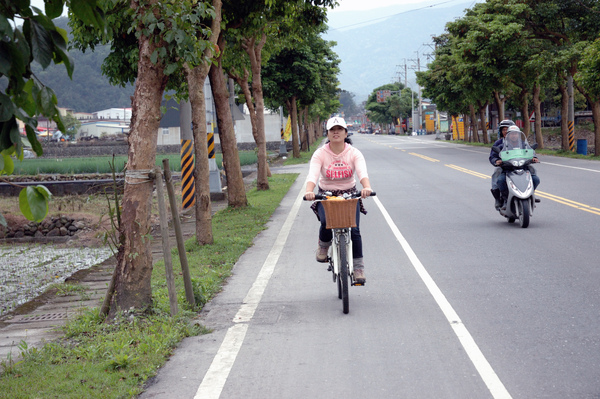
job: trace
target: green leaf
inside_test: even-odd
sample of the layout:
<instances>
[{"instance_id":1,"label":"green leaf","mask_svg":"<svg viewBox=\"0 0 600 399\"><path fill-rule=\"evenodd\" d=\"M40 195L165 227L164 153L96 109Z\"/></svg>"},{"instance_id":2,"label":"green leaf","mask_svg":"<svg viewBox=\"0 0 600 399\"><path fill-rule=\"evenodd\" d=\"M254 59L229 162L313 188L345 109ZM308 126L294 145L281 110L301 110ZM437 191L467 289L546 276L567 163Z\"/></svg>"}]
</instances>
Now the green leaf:
<instances>
[{"instance_id":1,"label":"green leaf","mask_svg":"<svg viewBox=\"0 0 600 399\"><path fill-rule=\"evenodd\" d=\"M11 57L9 49L9 44L3 41L0 41L0 74L4 75L8 75L10 71L11 67Z\"/></svg>"},{"instance_id":2,"label":"green leaf","mask_svg":"<svg viewBox=\"0 0 600 399\"><path fill-rule=\"evenodd\" d=\"M172 63L167 65L164 71L164 74L168 76L175 72L178 68L178 64L176 63Z\"/></svg>"},{"instance_id":3,"label":"green leaf","mask_svg":"<svg viewBox=\"0 0 600 399\"><path fill-rule=\"evenodd\" d=\"M7 223L6 220L2 214L0 214L0 225L1 225L5 227L7 227Z\"/></svg>"},{"instance_id":4,"label":"green leaf","mask_svg":"<svg viewBox=\"0 0 600 399\"><path fill-rule=\"evenodd\" d=\"M11 156L3 153L0 157L0 170L1 174L11 175L14 171L14 162Z\"/></svg>"},{"instance_id":5,"label":"green leaf","mask_svg":"<svg viewBox=\"0 0 600 399\"><path fill-rule=\"evenodd\" d=\"M49 208L48 204L48 200L51 195L49 191L43 186L39 185L34 187L32 186L22 189L19 195L19 206L22 213L28 220L40 222L45 218L48 213Z\"/></svg>"},{"instance_id":6,"label":"green leaf","mask_svg":"<svg viewBox=\"0 0 600 399\"><path fill-rule=\"evenodd\" d=\"M61 16L63 12L63 0L46 0L45 7L45 11L47 16L52 19L57 18Z\"/></svg>"},{"instance_id":7,"label":"green leaf","mask_svg":"<svg viewBox=\"0 0 600 399\"><path fill-rule=\"evenodd\" d=\"M52 39L54 43L54 63L57 64L64 62L67 69L67 73L72 80L73 78L73 61L69 55L67 51L67 44L64 38L60 32L56 31L51 32Z\"/></svg>"},{"instance_id":8,"label":"green leaf","mask_svg":"<svg viewBox=\"0 0 600 399\"><path fill-rule=\"evenodd\" d=\"M53 90L48 87L43 87L40 91L40 101L38 105L41 109L41 114L48 116L52 116L54 112L55 108L55 104L54 100L55 96Z\"/></svg>"},{"instance_id":9,"label":"green leaf","mask_svg":"<svg viewBox=\"0 0 600 399\"><path fill-rule=\"evenodd\" d=\"M40 143L37 138L37 136L35 132L35 127L33 127L28 124L25 128L26 129L27 137L31 146L32 150L35 152L38 157L42 155L43 155L43 149Z\"/></svg>"},{"instance_id":10,"label":"green leaf","mask_svg":"<svg viewBox=\"0 0 600 399\"><path fill-rule=\"evenodd\" d=\"M57 124L57 128L62 132L66 132L67 130L62 119L62 117L58 108L59 107L55 107L55 112L56 112L53 118L53 119Z\"/></svg>"},{"instance_id":11,"label":"green leaf","mask_svg":"<svg viewBox=\"0 0 600 399\"><path fill-rule=\"evenodd\" d=\"M4 94L0 92L0 121L5 122L3 121L8 121L12 116L13 115L15 110L14 105L12 101L9 97Z\"/></svg>"},{"instance_id":12,"label":"green leaf","mask_svg":"<svg viewBox=\"0 0 600 399\"><path fill-rule=\"evenodd\" d=\"M5 15L0 15L0 37L8 36L11 37L12 35L13 30L10 23L9 22Z\"/></svg>"},{"instance_id":13,"label":"green leaf","mask_svg":"<svg viewBox=\"0 0 600 399\"><path fill-rule=\"evenodd\" d=\"M30 19L31 29L31 36L32 54L35 60L40 63L43 69L47 68L50 64L52 60L52 53L53 43L49 33L36 19Z\"/></svg>"},{"instance_id":14,"label":"green leaf","mask_svg":"<svg viewBox=\"0 0 600 399\"><path fill-rule=\"evenodd\" d=\"M85 1L70 1L70 10L73 14L84 22L84 24L92 25L98 28L102 28L104 25L104 17L102 13L96 4L96 0L89 0Z\"/></svg>"}]
</instances>

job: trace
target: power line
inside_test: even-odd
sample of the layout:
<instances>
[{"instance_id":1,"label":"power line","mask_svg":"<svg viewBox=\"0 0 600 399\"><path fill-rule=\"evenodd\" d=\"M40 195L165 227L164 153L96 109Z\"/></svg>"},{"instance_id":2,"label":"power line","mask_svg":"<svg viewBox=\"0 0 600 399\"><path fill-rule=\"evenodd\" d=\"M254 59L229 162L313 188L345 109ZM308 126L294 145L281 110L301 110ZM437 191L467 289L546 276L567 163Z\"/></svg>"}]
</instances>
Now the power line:
<instances>
[{"instance_id":1,"label":"power line","mask_svg":"<svg viewBox=\"0 0 600 399\"><path fill-rule=\"evenodd\" d=\"M353 24L335 28L329 28L329 30L338 30L347 28L372 22L390 18L399 15L434 7L452 2L456 1L458 0L450 0L430 5L419 8L409 10L394 14L383 17L373 19Z\"/></svg>"}]
</instances>

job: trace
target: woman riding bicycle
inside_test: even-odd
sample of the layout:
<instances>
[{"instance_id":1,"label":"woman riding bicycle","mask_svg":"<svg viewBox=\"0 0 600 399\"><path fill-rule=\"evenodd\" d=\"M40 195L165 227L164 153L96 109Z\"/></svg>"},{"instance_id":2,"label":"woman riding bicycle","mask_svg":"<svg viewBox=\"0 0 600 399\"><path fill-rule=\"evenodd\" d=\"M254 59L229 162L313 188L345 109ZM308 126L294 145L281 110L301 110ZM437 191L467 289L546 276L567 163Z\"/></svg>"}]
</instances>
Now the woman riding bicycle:
<instances>
[{"instance_id":1,"label":"woman riding bicycle","mask_svg":"<svg viewBox=\"0 0 600 399\"><path fill-rule=\"evenodd\" d=\"M318 186L318 193L322 194L328 191L337 196L347 193L357 192L354 174L356 174L363 188L361 192L361 198L366 198L372 193L365 160L361 152L351 145L351 141L348 137L346 121L340 117L333 117L327 121L327 141L324 146L316 150L311 159L307 181L305 199L311 201L315 199L314 189ZM367 214L360 199L357 204L356 217L356 227L351 229L351 236L353 253L354 277L357 283L365 283L364 267L362 247L362 240L359 227L359 213ZM316 256L316 260L323 263L327 262L327 255L332 239L332 231L326 228L325 210L319 201L311 206L320 221L318 248Z\"/></svg>"}]
</instances>

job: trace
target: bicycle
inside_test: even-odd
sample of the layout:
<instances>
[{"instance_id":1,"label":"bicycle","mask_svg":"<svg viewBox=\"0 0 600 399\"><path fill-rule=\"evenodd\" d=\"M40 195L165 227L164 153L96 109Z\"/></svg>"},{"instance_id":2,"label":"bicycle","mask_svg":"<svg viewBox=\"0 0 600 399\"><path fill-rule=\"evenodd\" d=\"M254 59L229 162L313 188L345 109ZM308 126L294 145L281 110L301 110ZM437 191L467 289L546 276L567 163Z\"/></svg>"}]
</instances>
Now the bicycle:
<instances>
[{"instance_id":1,"label":"bicycle","mask_svg":"<svg viewBox=\"0 0 600 399\"><path fill-rule=\"evenodd\" d=\"M333 235L332 244L329 249L328 256L328 260L329 265L327 270L332 272L333 278L333 283L337 282L338 294L338 298L342 300L344 314L349 313L349 296L348 292L349 284L349 280L351 286L364 286L364 283L355 282L352 255L351 229L356 226L356 208L360 192L349 194L345 194L341 197L332 197L330 192L326 192L325 195L315 195L315 200L321 201L325 211L326 219L326 227L333 230ZM376 192L372 192L370 196L375 196Z\"/></svg>"}]
</instances>

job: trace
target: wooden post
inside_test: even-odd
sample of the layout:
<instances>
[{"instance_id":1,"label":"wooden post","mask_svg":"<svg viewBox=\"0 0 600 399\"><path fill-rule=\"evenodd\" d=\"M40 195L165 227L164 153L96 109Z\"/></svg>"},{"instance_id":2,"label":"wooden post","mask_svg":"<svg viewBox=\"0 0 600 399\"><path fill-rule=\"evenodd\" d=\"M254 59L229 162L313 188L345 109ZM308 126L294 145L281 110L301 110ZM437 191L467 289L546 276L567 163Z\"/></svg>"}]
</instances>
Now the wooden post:
<instances>
[{"instance_id":1,"label":"wooden post","mask_svg":"<svg viewBox=\"0 0 600 399\"><path fill-rule=\"evenodd\" d=\"M171 209L175 233L182 271L187 301L193 306L195 305L192 283L188 265L187 256L185 250L184 240L179 216L177 211L177 207L171 173L169 164L169 160L165 158L163 161L164 176Z\"/></svg>"},{"instance_id":2,"label":"wooden post","mask_svg":"<svg viewBox=\"0 0 600 399\"><path fill-rule=\"evenodd\" d=\"M160 218L160 226L162 239L166 278L171 312L171 316L175 316L178 312L177 300L177 296L175 288L169 240L168 224L166 206L164 198L164 191L162 179L162 174L159 168L157 166L155 180L157 192Z\"/></svg>"}]
</instances>

